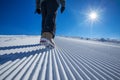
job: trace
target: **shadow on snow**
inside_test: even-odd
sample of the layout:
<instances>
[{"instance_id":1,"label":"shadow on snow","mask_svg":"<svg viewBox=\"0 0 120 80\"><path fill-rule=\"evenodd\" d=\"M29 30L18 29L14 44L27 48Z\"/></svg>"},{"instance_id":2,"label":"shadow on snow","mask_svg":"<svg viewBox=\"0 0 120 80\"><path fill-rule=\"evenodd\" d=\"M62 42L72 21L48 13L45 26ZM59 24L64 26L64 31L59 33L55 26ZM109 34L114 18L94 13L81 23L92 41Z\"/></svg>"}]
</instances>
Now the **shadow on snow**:
<instances>
[{"instance_id":1,"label":"shadow on snow","mask_svg":"<svg viewBox=\"0 0 120 80\"><path fill-rule=\"evenodd\" d=\"M29 45L25 45L13 46L1 47L0 46L0 50L4 50L13 49L19 48L32 47L39 46L41 44L33 44Z\"/></svg>"},{"instance_id":2,"label":"shadow on snow","mask_svg":"<svg viewBox=\"0 0 120 80\"><path fill-rule=\"evenodd\" d=\"M29 57L29 56L37 54L41 54L45 52L46 54L46 52L52 50L50 49L44 48L40 49L42 48L34 50L33 51L23 52L17 52L13 54L13 53L8 54L0 55L0 65L1 65L9 61L13 61L17 59L21 59L25 57ZM20 46L16 46L4 47L0 48L1 49L3 50L10 49L22 48L29 47L33 47L38 46L39 47L42 45L38 44L35 44L31 45L25 45L21 46L20 44Z\"/></svg>"}]
</instances>

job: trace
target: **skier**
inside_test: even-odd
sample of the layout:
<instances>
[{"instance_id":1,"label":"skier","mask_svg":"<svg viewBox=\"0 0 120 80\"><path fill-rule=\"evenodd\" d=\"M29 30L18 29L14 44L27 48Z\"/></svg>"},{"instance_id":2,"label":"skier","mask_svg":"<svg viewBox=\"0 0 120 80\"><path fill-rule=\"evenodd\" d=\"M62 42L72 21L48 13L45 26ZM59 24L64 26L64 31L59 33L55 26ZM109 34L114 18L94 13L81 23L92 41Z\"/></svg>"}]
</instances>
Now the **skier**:
<instances>
[{"instance_id":1,"label":"skier","mask_svg":"<svg viewBox=\"0 0 120 80\"><path fill-rule=\"evenodd\" d=\"M36 11L35 12L39 14L42 14L42 27L41 36L40 43L46 45L46 46L50 46L55 47L54 39L55 37L56 25L55 20L56 22L56 16L59 5L61 5L61 12L62 14L65 9L65 0L36 0Z\"/></svg>"}]
</instances>

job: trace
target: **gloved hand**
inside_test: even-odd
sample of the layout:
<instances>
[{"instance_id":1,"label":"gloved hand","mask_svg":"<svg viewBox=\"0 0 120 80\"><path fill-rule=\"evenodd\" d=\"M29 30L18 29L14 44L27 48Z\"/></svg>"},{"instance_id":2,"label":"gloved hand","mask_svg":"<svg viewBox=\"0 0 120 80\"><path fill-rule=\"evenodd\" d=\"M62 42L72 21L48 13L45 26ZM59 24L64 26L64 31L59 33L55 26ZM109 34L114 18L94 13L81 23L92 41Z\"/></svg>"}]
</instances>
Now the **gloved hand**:
<instances>
[{"instance_id":1,"label":"gloved hand","mask_svg":"<svg viewBox=\"0 0 120 80\"><path fill-rule=\"evenodd\" d=\"M41 14L41 9L36 9L35 13L40 14Z\"/></svg>"},{"instance_id":2,"label":"gloved hand","mask_svg":"<svg viewBox=\"0 0 120 80\"><path fill-rule=\"evenodd\" d=\"M61 13L63 13L65 9L65 7L61 7Z\"/></svg>"}]
</instances>

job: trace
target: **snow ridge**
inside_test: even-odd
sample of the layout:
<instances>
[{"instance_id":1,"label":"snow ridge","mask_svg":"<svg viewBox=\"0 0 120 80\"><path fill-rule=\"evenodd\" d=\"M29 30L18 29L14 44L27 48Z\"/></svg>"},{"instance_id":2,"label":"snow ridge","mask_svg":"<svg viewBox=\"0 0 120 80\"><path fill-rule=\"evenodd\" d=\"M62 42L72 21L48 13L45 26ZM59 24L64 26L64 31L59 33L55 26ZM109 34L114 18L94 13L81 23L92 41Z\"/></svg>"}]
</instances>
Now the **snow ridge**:
<instances>
[{"instance_id":1,"label":"snow ridge","mask_svg":"<svg viewBox=\"0 0 120 80\"><path fill-rule=\"evenodd\" d=\"M52 49L47 49L43 46L39 45L38 41L39 39L39 37L34 37L32 38L28 36L21 37L23 38L20 38L16 37L18 38L12 42L17 44L11 45L10 44L11 41L6 42L2 41L0 48L0 80L120 80L120 48L119 46L115 47L107 45L103 45L102 43L97 44L95 44L99 42L87 42L83 40L74 39L62 37L56 37L55 40L56 44L56 48ZM24 43L24 40L30 40L30 42L26 44L22 44ZM9 44L10 46L6 45ZM17 43L18 41L19 43L19 44Z\"/></svg>"}]
</instances>

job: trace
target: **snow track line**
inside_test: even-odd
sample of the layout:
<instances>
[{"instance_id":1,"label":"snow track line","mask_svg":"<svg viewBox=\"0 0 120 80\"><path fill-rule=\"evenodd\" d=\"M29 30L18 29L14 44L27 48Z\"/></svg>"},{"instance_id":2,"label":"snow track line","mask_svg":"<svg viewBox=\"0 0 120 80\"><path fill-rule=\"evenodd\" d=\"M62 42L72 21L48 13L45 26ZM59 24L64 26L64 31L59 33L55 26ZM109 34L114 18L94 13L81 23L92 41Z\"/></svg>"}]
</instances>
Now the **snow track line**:
<instances>
[{"instance_id":1,"label":"snow track line","mask_svg":"<svg viewBox=\"0 0 120 80\"><path fill-rule=\"evenodd\" d=\"M50 53L48 54L50 54L49 59L49 79L53 80L52 67L52 62L53 64L52 59L52 54L50 49Z\"/></svg>"},{"instance_id":2,"label":"snow track line","mask_svg":"<svg viewBox=\"0 0 120 80\"><path fill-rule=\"evenodd\" d=\"M66 59L67 64L71 67L71 71L74 73L74 75L77 80L84 80L83 77L80 74L77 69L77 71L75 67L76 67L76 65L75 62L68 55L64 54L65 53L65 51L61 49L62 52L61 52L61 55L64 57L64 59ZM90 78L87 76L87 79L89 79L90 80ZM80 69L79 66L77 65L78 68ZM81 70L81 72L84 72ZM68 60L68 59L70 59ZM69 60L71 60L69 61ZM74 64L74 65L73 65Z\"/></svg>"},{"instance_id":3,"label":"snow track line","mask_svg":"<svg viewBox=\"0 0 120 80\"><path fill-rule=\"evenodd\" d=\"M102 72L103 75L104 73L100 70L99 69L98 67L97 71L98 69L101 73ZM105 80L106 80L103 76L99 75ZM72 57L74 56L68 55ZM76 55L79 56L81 55ZM106 73L105 75L107 75ZM97 72L97 74L98 74L98 73Z\"/></svg>"},{"instance_id":4,"label":"snow track line","mask_svg":"<svg viewBox=\"0 0 120 80\"><path fill-rule=\"evenodd\" d=\"M2 74L4 76L1 76L1 79L5 79L6 77L10 75L11 72L13 72L13 70L17 69L15 68L20 69L16 67L20 67L18 66L22 67L19 65L23 63L21 62L26 63L25 59L24 57L23 60L21 60L9 69ZM28 60L33 56L29 56L31 57L27 59L26 57L26 60ZM23 62L24 60L25 62Z\"/></svg>"},{"instance_id":5,"label":"snow track line","mask_svg":"<svg viewBox=\"0 0 120 80\"><path fill-rule=\"evenodd\" d=\"M61 79L62 80L68 80L68 78L64 68L60 59L58 55L58 50L55 49L56 54L55 52L57 61L58 68L60 73L59 72Z\"/></svg>"},{"instance_id":6,"label":"snow track line","mask_svg":"<svg viewBox=\"0 0 120 80\"><path fill-rule=\"evenodd\" d=\"M81 59L85 64L85 65L89 66L89 68L94 72L92 73L96 73L96 76L98 74L97 78L99 76L102 76L95 71L95 65L94 68L92 64L88 64L87 61L86 61L83 59L79 57L79 59ZM109 76L106 74L101 70L109 79L114 80L111 76ZM104 79L103 76L102 78ZM92 66L92 67L91 68L91 66ZM100 69L100 68L99 67L99 69ZM105 76L104 75L104 77L105 77Z\"/></svg>"},{"instance_id":7,"label":"snow track line","mask_svg":"<svg viewBox=\"0 0 120 80\"><path fill-rule=\"evenodd\" d=\"M37 55L37 54L33 56L32 59L27 61L27 63L25 63L19 72L20 73L16 75L14 79L16 80L20 80L24 74L22 73L26 73L25 72L29 67L30 65L36 57Z\"/></svg>"},{"instance_id":8,"label":"snow track line","mask_svg":"<svg viewBox=\"0 0 120 80\"><path fill-rule=\"evenodd\" d=\"M82 77L84 77L84 80L88 79L87 80L93 80L85 73L85 71L84 71L79 67L83 65L78 65L76 61L76 58L71 55L69 55L69 53L67 53L67 52L69 52L70 50L66 50L66 52L67 54L65 54L66 56L70 57L68 59L70 59L71 62L75 62L73 64L77 66L78 70L81 70L79 71L80 73L79 74L81 74L81 71L83 73ZM65 53L65 50L63 49ZM74 66L74 67L76 67ZM84 76L85 76L85 77Z\"/></svg>"},{"instance_id":9,"label":"snow track line","mask_svg":"<svg viewBox=\"0 0 120 80\"><path fill-rule=\"evenodd\" d=\"M60 76L57 63L55 55L56 54L54 49L52 54L53 56L53 66L54 64L53 69L53 76L54 80L60 80Z\"/></svg>"},{"instance_id":10,"label":"snow track line","mask_svg":"<svg viewBox=\"0 0 120 80\"><path fill-rule=\"evenodd\" d=\"M107 58L104 59L107 61L102 61L103 59L102 60L100 57L102 56L98 56L99 58L97 58L96 57L96 56L93 58L99 59L100 58L98 61L104 62L105 64L103 65L107 65L108 64L109 65L112 67L113 66L114 68L120 69L119 65L117 68L117 64L113 64L113 65L111 64L113 63L109 62L109 64L108 63L109 60L107 60L105 59L109 59ZM101 53L94 50L90 49L90 51L94 51L94 54L96 52L100 54L101 54ZM76 49L79 53L78 49L80 48L78 47L73 50L71 51L76 51ZM87 49L89 49L88 47ZM104 57L103 55L102 57ZM106 54L106 53L105 52L105 54ZM91 53L91 55L92 55L92 54ZM94 56L94 55L93 54L93 56ZM116 65L116 66L115 67L115 65Z\"/></svg>"},{"instance_id":11,"label":"snow track line","mask_svg":"<svg viewBox=\"0 0 120 80\"><path fill-rule=\"evenodd\" d=\"M14 65L19 62L19 59L16 60L2 69L0 71L0 75L1 75L8 70ZM25 58L24 57L24 59L25 59ZM22 61L22 60L21 59L21 61Z\"/></svg>"},{"instance_id":12,"label":"snow track line","mask_svg":"<svg viewBox=\"0 0 120 80\"><path fill-rule=\"evenodd\" d=\"M89 63L87 64L91 63L93 64L96 63L96 65L99 68L103 69L101 71L107 71L108 72L108 75L110 73L110 75L114 76L116 79L120 79L120 77L117 77L120 76L120 74L114 71L112 69L109 69L106 66L99 64L99 63L95 62L95 60L92 62L92 60L89 59L89 60L87 60ZM87 59L87 58L86 58ZM94 63L93 62L94 62ZM117 76L116 76L117 75Z\"/></svg>"},{"instance_id":13,"label":"snow track line","mask_svg":"<svg viewBox=\"0 0 120 80\"><path fill-rule=\"evenodd\" d=\"M30 80L32 79L33 80L38 80L39 74L41 70L42 64L43 66L43 61L45 56L45 52L43 53L42 53L41 57L38 62L36 66L36 68L34 72L34 74L31 74L34 76L31 76Z\"/></svg>"},{"instance_id":14,"label":"snow track line","mask_svg":"<svg viewBox=\"0 0 120 80\"><path fill-rule=\"evenodd\" d=\"M83 64L81 64L86 71L91 75L91 79L99 80L97 79L99 78L95 76L92 71L94 71L90 69L92 68L88 66L90 65L88 65L84 62L80 60L82 59L76 58L75 59L81 63Z\"/></svg>"},{"instance_id":15,"label":"snow track line","mask_svg":"<svg viewBox=\"0 0 120 80\"><path fill-rule=\"evenodd\" d=\"M46 67L48 68L45 70L49 72L46 72L46 80L50 80L49 79L53 80L52 65L52 56L51 49L48 54L48 60L47 58L48 62Z\"/></svg>"},{"instance_id":16,"label":"snow track line","mask_svg":"<svg viewBox=\"0 0 120 80\"><path fill-rule=\"evenodd\" d=\"M19 48L17 49L22 48L33 47L41 45L39 44L32 44L30 45L22 45L14 46L10 46L0 47L0 50L6 50L15 49Z\"/></svg>"},{"instance_id":17,"label":"snow track line","mask_svg":"<svg viewBox=\"0 0 120 80\"><path fill-rule=\"evenodd\" d=\"M71 80L75 80L75 78L73 74L70 69L70 68L67 64L65 60L61 55L62 52L60 51L59 50L58 54L62 63L63 63L63 67L65 68L67 76L68 76L68 80L73 79Z\"/></svg>"},{"instance_id":18,"label":"snow track line","mask_svg":"<svg viewBox=\"0 0 120 80\"><path fill-rule=\"evenodd\" d=\"M42 54L38 54L37 58L35 59L34 60L34 61L31 65L31 67L30 65L26 73L24 73L24 75L22 79L24 80L26 80L24 79L29 80L30 74L31 76L33 69L36 67L34 66L38 64L37 63L41 55Z\"/></svg>"},{"instance_id":19,"label":"snow track line","mask_svg":"<svg viewBox=\"0 0 120 80\"><path fill-rule=\"evenodd\" d=\"M110 69L110 70L113 71L114 73L116 73L116 76L118 74L118 76L119 76L119 73L116 72ZM76 51L77 52L76 50L78 50L77 48L76 50L72 50L71 53L72 51ZM119 79L119 77L117 77L117 76L116 77L117 77L117 79ZM112 73L111 71L110 73ZM79 56L77 55L77 56ZM79 51L78 51L79 52Z\"/></svg>"},{"instance_id":20,"label":"snow track line","mask_svg":"<svg viewBox=\"0 0 120 80\"><path fill-rule=\"evenodd\" d=\"M108 72L109 75L109 73L115 76L113 76L119 79L120 78L114 75L113 73L116 73L116 75L120 75L119 73L113 71L112 69L108 69L108 68L106 68L106 66L103 65L100 65L101 68L103 68L106 71ZM84 58L84 59L88 59L88 58ZM77 55L77 56L80 56L80 55ZM88 60L88 61L91 61L91 60ZM110 72L110 71L113 71L113 72ZM98 62L95 62L98 63ZM76 54L75 54L76 55ZM94 60L95 61L95 60ZM89 63L88 63L89 64ZM104 68L103 67L104 67ZM106 70L107 69L107 70ZM109 70L110 70L110 71ZM109 71L109 72L108 71Z\"/></svg>"},{"instance_id":21,"label":"snow track line","mask_svg":"<svg viewBox=\"0 0 120 80\"><path fill-rule=\"evenodd\" d=\"M112 72L112 73L116 73L116 74L120 75L120 74L119 70L104 63L106 61L102 62L94 58L89 57L91 56L87 57L89 56L83 56L86 57L88 60L89 58L91 62L92 61L95 63L97 64L95 65L99 65Z\"/></svg>"},{"instance_id":22,"label":"snow track line","mask_svg":"<svg viewBox=\"0 0 120 80\"><path fill-rule=\"evenodd\" d=\"M62 80L68 80L67 74L66 73L61 61L58 55L58 52L55 48L56 57L57 61L56 59L58 67L61 79Z\"/></svg>"},{"instance_id":23,"label":"snow track line","mask_svg":"<svg viewBox=\"0 0 120 80\"><path fill-rule=\"evenodd\" d=\"M12 80L15 76L16 77L15 80L20 80L20 79L23 74L23 72L24 74L26 70L30 65L30 64L34 59L37 55L37 54L33 56L32 57L32 58L29 59L29 58L25 61L23 62L25 63L23 63L16 69L5 79L9 80L8 79ZM31 56L30 56L30 57L31 57Z\"/></svg>"},{"instance_id":24,"label":"snow track line","mask_svg":"<svg viewBox=\"0 0 120 80\"><path fill-rule=\"evenodd\" d=\"M104 61L104 59L99 59L101 56L98 56L99 58L96 58L96 56L94 57L94 60L96 58L96 60L95 61L97 60L98 61L102 64L107 66L107 67L112 67L112 69L115 69L116 71L120 71L119 69L120 69L119 67L117 67L117 65L116 66L115 65L111 65L112 63L111 62L108 62L110 60ZM89 56L88 59L89 57L93 57L94 55L93 56L87 55L86 56ZM75 49L74 51L78 51L79 52L78 49ZM98 52L99 54L101 54L101 52ZM96 52L95 50L91 50L93 51ZM105 60L107 59L106 57ZM104 55L105 53L103 53ZM92 54L91 55L92 55ZM103 57L103 56L102 57ZM98 59L99 59L99 60Z\"/></svg>"},{"instance_id":25,"label":"snow track line","mask_svg":"<svg viewBox=\"0 0 120 80\"><path fill-rule=\"evenodd\" d=\"M37 45L36 47L32 47L20 48L7 50L1 50L0 53L3 53L0 55L6 55L4 54L8 55L12 53L13 54L19 53L22 52L34 51L39 50L39 47ZM42 46L41 45L41 47L42 47Z\"/></svg>"},{"instance_id":26,"label":"snow track line","mask_svg":"<svg viewBox=\"0 0 120 80\"><path fill-rule=\"evenodd\" d=\"M61 37L57 37L56 39L55 37L56 47L57 48L51 49L46 49L45 46L42 46L38 44L35 44L31 43L31 45L21 45L4 47L0 47L0 80L120 80L120 62L119 58L120 54L119 53L120 51L118 47L114 46L105 45L101 43L87 41L74 39Z\"/></svg>"},{"instance_id":27,"label":"snow track line","mask_svg":"<svg viewBox=\"0 0 120 80\"><path fill-rule=\"evenodd\" d=\"M109 72L105 69L101 67L103 69L108 72L106 73L118 79L120 79L120 78L113 74L113 72ZM81 55L76 55L76 54L74 55L79 56ZM78 51L76 50L75 50L76 52ZM85 59L87 59L86 57ZM117 73L116 71L115 73ZM88 59L88 61L89 61L89 60ZM91 61L91 60L90 59L90 61ZM95 61L95 60L94 59L94 61ZM118 74L119 76L119 73Z\"/></svg>"},{"instance_id":28,"label":"snow track line","mask_svg":"<svg viewBox=\"0 0 120 80\"><path fill-rule=\"evenodd\" d=\"M0 65L0 70L1 70L10 64L12 61L9 61L5 63L6 64Z\"/></svg>"},{"instance_id":29,"label":"snow track line","mask_svg":"<svg viewBox=\"0 0 120 80\"><path fill-rule=\"evenodd\" d=\"M46 55L44 61L44 62L43 66L41 70L42 70L40 76L39 75L39 80L45 80L46 76L46 72L48 60L48 55L49 55L47 50Z\"/></svg>"}]
</instances>

